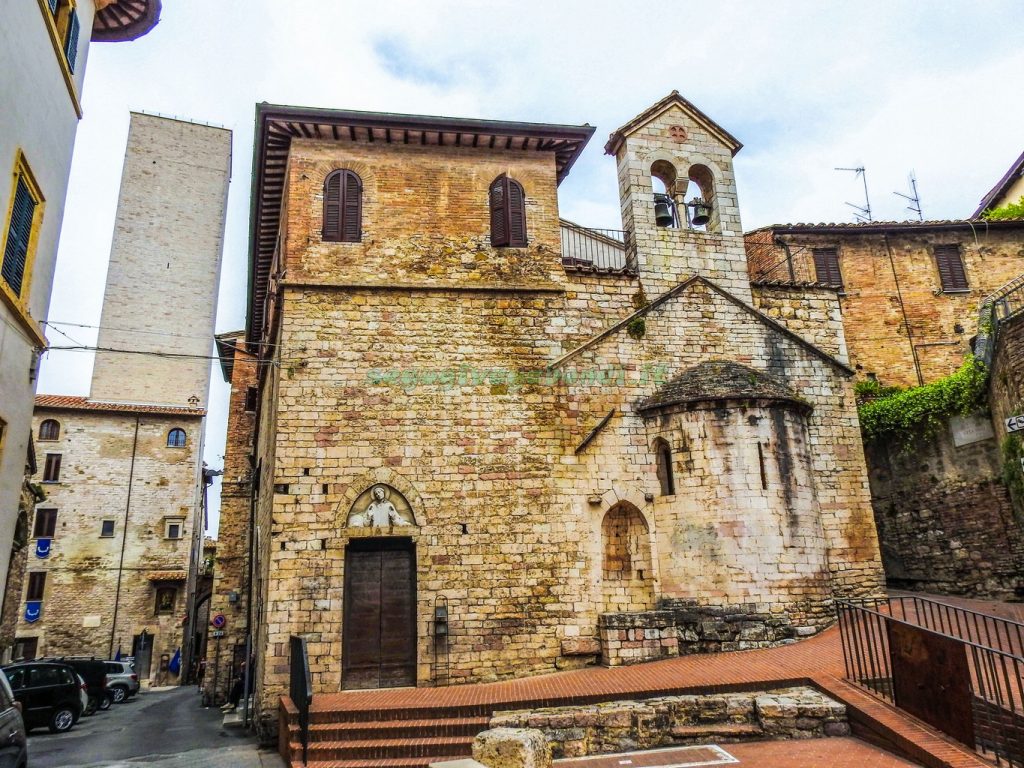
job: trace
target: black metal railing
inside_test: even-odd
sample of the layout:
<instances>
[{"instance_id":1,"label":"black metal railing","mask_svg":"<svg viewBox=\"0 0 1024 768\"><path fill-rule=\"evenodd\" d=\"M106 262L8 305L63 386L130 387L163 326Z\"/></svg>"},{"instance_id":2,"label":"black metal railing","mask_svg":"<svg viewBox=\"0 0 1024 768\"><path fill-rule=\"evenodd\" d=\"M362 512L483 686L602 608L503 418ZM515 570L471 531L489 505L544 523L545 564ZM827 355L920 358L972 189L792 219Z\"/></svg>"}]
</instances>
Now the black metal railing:
<instances>
[{"instance_id":1,"label":"black metal railing","mask_svg":"<svg viewBox=\"0 0 1024 768\"><path fill-rule=\"evenodd\" d=\"M975 357L990 367L1000 324L1024 311L1024 275L1020 275L987 296L982 302L979 309L978 334L975 346Z\"/></svg>"},{"instance_id":2,"label":"black metal railing","mask_svg":"<svg viewBox=\"0 0 1024 768\"><path fill-rule=\"evenodd\" d=\"M1001 765L1024 768L1024 657L983 644L987 632L995 643L1017 643L1013 627L988 628L977 612L951 607L949 611L940 610L938 602L928 600L896 597L880 600L836 601L847 678L916 716ZM955 634L942 631L942 627L952 629Z\"/></svg>"},{"instance_id":3,"label":"black metal railing","mask_svg":"<svg viewBox=\"0 0 1024 768\"><path fill-rule=\"evenodd\" d=\"M563 220L561 229L562 264L566 270L612 274L635 274L635 265L629 256L630 246L630 233L622 230L600 229L586 228Z\"/></svg>"},{"instance_id":4,"label":"black metal railing","mask_svg":"<svg viewBox=\"0 0 1024 768\"><path fill-rule=\"evenodd\" d=\"M1002 652L1024 657L1024 623L983 613L919 595L909 594L890 594L886 600L866 601L877 605L888 603L888 612L896 618L945 634L977 643Z\"/></svg>"},{"instance_id":5,"label":"black metal railing","mask_svg":"<svg viewBox=\"0 0 1024 768\"><path fill-rule=\"evenodd\" d=\"M292 702L298 711L298 720L300 741L302 748L302 763L306 766L307 760L309 736L309 711L312 700L312 685L306 641L304 637L292 635L290 639L290 664L289 695Z\"/></svg>"}]
</instances>

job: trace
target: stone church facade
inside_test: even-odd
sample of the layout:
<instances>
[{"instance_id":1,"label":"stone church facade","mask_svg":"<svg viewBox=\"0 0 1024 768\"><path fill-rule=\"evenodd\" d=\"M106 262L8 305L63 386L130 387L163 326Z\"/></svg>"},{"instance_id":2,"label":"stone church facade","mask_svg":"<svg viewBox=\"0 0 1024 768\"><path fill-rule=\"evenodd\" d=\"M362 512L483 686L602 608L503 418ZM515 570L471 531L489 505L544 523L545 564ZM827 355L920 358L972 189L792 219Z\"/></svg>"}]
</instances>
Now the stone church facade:
<instances>
[{"instance_id":1,"label":"stone church facade","mask_svg":"<svg viewBox=\"0 0 1024 768\"><path fill-rule=\"evenodd\" d=\"M257 659L257 705L266 723L288 685L288 636L307 637L315 691L488 681L595 663L620 664L698 651L749 648L813 634L831 622L833 597L875 593L883 582L841 322L815 322L813 335L793 331L753 307L732 165L739 142L675 92L614 133L606 148L618 164L624 231L617 234L582 228L559 219L557 189L594 128L258 106L247 345L262 358L253 453L254 533L253 633Z\"/></svg>"}]
</instances>

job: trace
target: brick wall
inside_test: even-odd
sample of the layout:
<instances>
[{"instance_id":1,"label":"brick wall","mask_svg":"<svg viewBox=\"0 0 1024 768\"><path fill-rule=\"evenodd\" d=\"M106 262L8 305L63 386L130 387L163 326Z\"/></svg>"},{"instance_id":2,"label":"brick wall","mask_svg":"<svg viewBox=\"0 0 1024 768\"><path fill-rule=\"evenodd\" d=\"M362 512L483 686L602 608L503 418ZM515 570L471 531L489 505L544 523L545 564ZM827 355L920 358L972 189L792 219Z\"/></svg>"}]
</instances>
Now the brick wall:
<instances>
[{"instance_id":1,"label":"brick wall","mask_svg":"<svg viewBox=\"0 0 1024 768\"><path fill-rule=\"evenodd\" d=\"M840 300L850 362L861 376L874 373L885 385L914 386L918 384L917 367L925 384L955 371L970 352L970 340L977 332L977 311L982 298L1024 272L1024 226L935 230L894 226L884 234L864 233L854 224L843 230L788 232L772 237L772 229L747 234L747 249L752 281L814 282L813 248L837 247L844 288ZM943 293L933 252L935 245L958 244L970 288L964 293ZM788 245L791 262L781 243Z\"/></svg>"},{"instance_id":2,"label":"brick wall","mask_svg":"<svg viewBox=\"0 0 1024 768\"><path fill-rule=\"evenodd\" d=\"M1001 440L1006 433L1004 423L1009 416L1024 413L1024 312L1000 323L991 371L989 398L995 432Z\"/></svg>"}]
</instances>

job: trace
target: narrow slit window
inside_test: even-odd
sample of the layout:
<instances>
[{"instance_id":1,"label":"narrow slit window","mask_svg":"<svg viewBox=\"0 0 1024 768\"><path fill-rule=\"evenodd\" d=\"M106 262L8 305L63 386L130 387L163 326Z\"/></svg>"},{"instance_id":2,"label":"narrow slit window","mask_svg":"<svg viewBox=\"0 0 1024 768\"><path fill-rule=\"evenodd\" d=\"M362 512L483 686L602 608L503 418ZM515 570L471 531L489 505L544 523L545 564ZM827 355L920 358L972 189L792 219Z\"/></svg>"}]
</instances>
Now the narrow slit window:
<instances>
[{"instance_id":1,"label":"narrow slit window","mask_svg":"<svg viewBox=\"0 0 1024 768\"><path fill-rule=\"evenodd\" d=\"M340 169L331 173L325 178L322 239L328 242L361 242L361 232L362 183L360 177L351 170Z\"/></svg>"},{"instance_id":2,"label":"narrow slit window","mask_svg":"<svg viewBox=\"0 0 1024 768\"><path fill-rule=\"evenodd\" d=\"M113 537L115 532L115 520L101 520L101 528L100 537L107 538Z\"/></svg>"},{"instance_id":3,"label":"narrow slit window","mask_svg":"<svg viewBox=\"0 0 1024 768\"><path fill-rule=\"evenodd\" d=\"M816 274L816 281L821 284L843 289L843 282L839 262L838 252L836 248L816 248L812 250Z\"/></svg>"},{"instance_id":4,"label":"narrow slit window","mask_svg":"<svg viewBox=\"0 0 1024 768\"><path fill-rule=\"evenodd\" d=\"M525 201L524 189L518 182L503 173L491 183L489 190L489 199L491 234L491 246L496 247L526 247L527 243Z\"/></svg>"},{"instance_id":5,"label":"narrow slit window","mask_svg":"<svg viewBox=\"0 0 1024 768\"><path fill-rule=\"evenodd\" d=\"M943 292L965 292L969 290L969 286L959 245L953 244L949 245L935 245L934 254Z\"/></svg>"},{"instance_id":6,"label":"narrow slit window","mask_svg":"<svg viewBox=\"0 0 1024 768\"><path fill-rule=\"evenodd\" d=\"M657 475L659 482L662 496L675 495L675 488L671 447L666 440L659 438L655 442L655 450L657 466Z\"/></svg>"},{"instance_id":7,"label":"narrow slit window","mask_svg":"<svg viewBox=\"0 0 1024 768\"><path fill-rule=\"evenodd\" d=\"M247 387L245 401L245 411L250 412L254 412L257 410L258 396L258 389L255 387Z\"/></svg>"},{"instance_id":8,"label":"narrow slit window","mask_svg":"<svg viewBox=\"0 0 1024 768\"><path fill-rule=\"evenodd\" d=\"M758 442L757 445L759 465L760 477L762 488L766 490L768 487L768 481L767 477L764 452L762 443Z\"/></svg>"}]
</instances>

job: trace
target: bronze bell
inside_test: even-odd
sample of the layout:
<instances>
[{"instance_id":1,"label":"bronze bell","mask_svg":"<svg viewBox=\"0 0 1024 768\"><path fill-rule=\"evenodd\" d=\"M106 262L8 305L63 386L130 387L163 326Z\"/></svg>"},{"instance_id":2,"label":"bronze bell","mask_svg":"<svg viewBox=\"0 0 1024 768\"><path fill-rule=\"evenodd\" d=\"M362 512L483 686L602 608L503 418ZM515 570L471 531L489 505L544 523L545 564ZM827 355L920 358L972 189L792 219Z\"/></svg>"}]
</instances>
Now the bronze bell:
<instances>
[{"instance_id":1,"label":"bronze bell","mask_svg":"<svg viewBox=\"0 0 1024 768\"><path fill-rule=\"evenodd\" d=\"M657 227L668 227L673 226L675 219L673 208L675 204L667 194L656 193L654 197L655 220Z\"/></svg>"},{"instance_id":2,"label":"bronze bell","mask_svg":"<svg viewBox=\"0 0 1024 768\"><path fill-rule=\"evenodd\" d=\"M712 208L711 204L705 201L701 198L694 198L690 203L693 209L693 214L691 222L694 226L702 226L707 224L710 218Z\"/></svg>"}]
</instances>

